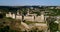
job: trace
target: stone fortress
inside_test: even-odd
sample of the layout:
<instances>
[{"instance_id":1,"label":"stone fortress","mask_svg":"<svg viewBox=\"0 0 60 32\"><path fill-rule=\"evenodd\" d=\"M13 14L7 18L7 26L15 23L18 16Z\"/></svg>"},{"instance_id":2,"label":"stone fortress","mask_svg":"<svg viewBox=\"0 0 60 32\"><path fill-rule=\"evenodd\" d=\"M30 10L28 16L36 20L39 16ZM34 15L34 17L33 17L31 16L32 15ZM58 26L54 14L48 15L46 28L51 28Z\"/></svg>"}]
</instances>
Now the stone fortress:
<instances>
[{"instance_id":1,"label":"stone fortress","mask_svg":"<svg viewBox=\"0 0 60 32\"><path fill-rule=\"evenodd\" d=\"M41 13L41 16L36 16L36 14L29 14L29 10L26 16L24 16L24 20L29 21L35 21L40 22L44 22L44 15L45 14ZM18 11L16 16L13 12L13 15L10 11L7 15L6 13L6 17L10 17L14 19L18 19L22 20L22 15L18 14L20 13Z\"/></svg>"}]
</instances>

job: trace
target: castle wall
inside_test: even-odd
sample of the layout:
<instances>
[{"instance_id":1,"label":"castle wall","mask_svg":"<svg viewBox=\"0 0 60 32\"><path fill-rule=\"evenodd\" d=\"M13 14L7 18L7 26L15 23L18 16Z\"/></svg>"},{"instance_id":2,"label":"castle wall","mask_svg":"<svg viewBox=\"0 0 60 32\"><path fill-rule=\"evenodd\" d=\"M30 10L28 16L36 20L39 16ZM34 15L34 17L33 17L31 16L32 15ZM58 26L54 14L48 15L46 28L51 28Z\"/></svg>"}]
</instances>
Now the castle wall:
<instances>
[{"instance_id":1,"label":"castle wall","mask_svg":"<svg viewBox=\"0 0 60 32\"><path fill-rule=\"evenodd\" d=\"M16 15L16 19L18 19L22 20L22 16L18 15Z\"/></svg>"},{"instance_id":2,"label":"castle wall","mask_svg":"<svg viewBox=\"0 0 60 32\"><path fill-rule=\"evenodd\" d=\"M30 21L34 21L34 16L24 16L24 20Z\"/></svg>"},{"instance_id":3,"label":"castle wall","mask_svg":"<svg viewBox=\"0 0 60 32\"><path fill-rule=\"evenodd\" d=\"M28 21L32 21L36 22L34 21L40 22L44 22L44 15L40 15L42 16L34 16L36 17L32 16L24 16L24 20ZM14 19L15 19L15 14L14 14L8 13L10 14L6 14L6 17L10 17ZM20 15L16 15L16 19L18 19L22 20L22 16ZM35 18L35 19L34 20L34 18Z\"/></svg>"}]
</instances>

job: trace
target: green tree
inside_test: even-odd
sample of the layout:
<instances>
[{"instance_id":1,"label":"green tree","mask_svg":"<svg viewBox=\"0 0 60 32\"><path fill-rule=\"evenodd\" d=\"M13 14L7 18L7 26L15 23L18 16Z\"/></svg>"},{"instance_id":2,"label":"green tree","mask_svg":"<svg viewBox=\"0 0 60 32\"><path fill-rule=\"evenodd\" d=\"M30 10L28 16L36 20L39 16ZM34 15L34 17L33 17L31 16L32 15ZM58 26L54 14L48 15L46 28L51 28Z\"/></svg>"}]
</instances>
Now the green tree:
<instances>
[{"instance_id":1,"label":"green tree","mask_svg":"<svg viewBox=\"0 0 60 32\"><path fill-rule=\"evenodd\" d=\"M53 22L57 20L56 19L51 17L49 17L45 20L47 20L47 23L51 32L55 32L58 31L58 24L57 24Z\"/></svg>"}]
</instances>

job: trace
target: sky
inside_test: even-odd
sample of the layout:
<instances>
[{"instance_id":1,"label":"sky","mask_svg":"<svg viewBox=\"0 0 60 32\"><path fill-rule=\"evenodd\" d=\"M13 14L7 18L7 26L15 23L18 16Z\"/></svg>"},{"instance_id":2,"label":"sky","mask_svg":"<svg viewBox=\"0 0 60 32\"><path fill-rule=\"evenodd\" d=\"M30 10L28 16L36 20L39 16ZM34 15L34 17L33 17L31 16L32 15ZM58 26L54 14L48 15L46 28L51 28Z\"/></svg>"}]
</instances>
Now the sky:
<instances>
[{"instance_id":1,"label":"sky","mask_svg":"<svg viewBox=\"0 0 60 32\"><path fill-rule=\"evenodd\" d=\"M60 6L60 0L0 0L0 6L23 6L30 5L28 6L33 5L40 5L51 6Z\"/></svg>"}]
</instances>

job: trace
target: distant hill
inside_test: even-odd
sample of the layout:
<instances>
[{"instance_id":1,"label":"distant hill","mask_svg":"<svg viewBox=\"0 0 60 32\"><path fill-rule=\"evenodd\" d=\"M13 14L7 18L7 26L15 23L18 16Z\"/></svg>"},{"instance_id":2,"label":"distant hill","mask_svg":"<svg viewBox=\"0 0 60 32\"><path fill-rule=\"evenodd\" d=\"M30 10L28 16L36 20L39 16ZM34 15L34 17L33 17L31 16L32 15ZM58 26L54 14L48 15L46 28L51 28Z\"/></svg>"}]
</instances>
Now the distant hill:
<instances>
[{"instance_id":1,"label":"distant hill","mask_svg":"<svg viewBox=\"0 0 60 32\"><path fill-rule=\"evenodd\" d=\"M21 9L25 8L23 9L29 8L30 9L31 7L34 8L38 8L37 10L34 11L37 11L39 9L42 9L41 12L43 9L43 12L46 8L46 11L50 10L55 11L55 14L57 10L59 11L59 13L57 12L59 14L60 13L60 6L5 6L0 6L0 11L4 12L8 12L6 13L11 12L17 13L16 12L18 9L22 11ZM55 8L59 8L57 9ZM51 8L52 8L52 9L51 10ZM24 11L25 13L25 10ZM32 10L30 10L30 11L31 11Z\"/></svg>"}]
</instances>

